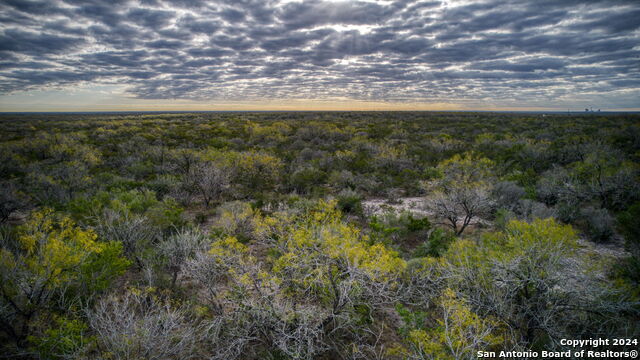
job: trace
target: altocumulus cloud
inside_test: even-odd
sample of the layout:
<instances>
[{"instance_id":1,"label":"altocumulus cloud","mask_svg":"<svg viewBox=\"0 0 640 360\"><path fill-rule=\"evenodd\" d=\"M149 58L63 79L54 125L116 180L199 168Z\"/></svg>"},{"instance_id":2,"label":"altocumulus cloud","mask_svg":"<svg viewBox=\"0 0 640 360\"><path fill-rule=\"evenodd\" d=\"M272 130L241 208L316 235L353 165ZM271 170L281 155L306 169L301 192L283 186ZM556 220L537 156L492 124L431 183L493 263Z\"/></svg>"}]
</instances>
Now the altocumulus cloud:
<instances>
[{"instance_id":1,"label":"altocumulus cloud","mask_svg":"<svg viewBox=\"0 0 640 360\"><path fill-rule=\"evenodd\" d=\"M597 101L603 108L640 108L640 5L639 1L513 0L458 1L448 0L347 1L203 0L107 0L7 0L0 2L0 95L50 88L63 88L87 83L124 85L130 97L145 99L236 100L293 99L348 99L367 101L479 104L490 102L504 106L560 106L578 101Z\"/></svg>"}]
</instances>

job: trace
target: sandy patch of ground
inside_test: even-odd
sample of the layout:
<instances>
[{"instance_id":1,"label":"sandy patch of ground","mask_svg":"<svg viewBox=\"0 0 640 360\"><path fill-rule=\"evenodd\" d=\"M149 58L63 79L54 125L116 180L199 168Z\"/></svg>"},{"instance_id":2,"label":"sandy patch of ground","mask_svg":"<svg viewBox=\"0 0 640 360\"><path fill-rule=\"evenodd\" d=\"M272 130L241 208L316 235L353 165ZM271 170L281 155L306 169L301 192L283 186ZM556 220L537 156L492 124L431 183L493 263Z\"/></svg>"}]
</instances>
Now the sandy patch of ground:
<instances>
[{"instance_id":1,"label":"sandy patch of ground","mask_svg":"<svg viewBox=\"0 0 640 360\"><path fill-rule=\"evenodd\" d=\"M432 221L435 215L425 208L426 197L406 197L404 198L399 198L393 202L390 202L386 199L377 198L365 200L362 203L365 215L369 216L376 215L381 215L387 212L392 211L396 213L407 212L420 217L429 217ZM474 216L469 225L471 226L480 224L484 226L490 226L491 222ZM465 216L460 216L460 220L458 226L462 226L462 220Z\"/></svg>"},{"instance_id":2,"label":"sandy patch of ground","mask_svg":"<svg viewBox=\"0 0 640 360\"><path fill-rule=\"evenodd\" d=\"M374 199L364 200L362 204L366 215L370 216L373 215L380 215L391 210L397 213L405 211L411 212L413 214L423 216L427 216L432 215L424 209L425 198L421 197L408 197L396 199L398 201L391 203L385 199Z\"/></svg>"}]
</instances>

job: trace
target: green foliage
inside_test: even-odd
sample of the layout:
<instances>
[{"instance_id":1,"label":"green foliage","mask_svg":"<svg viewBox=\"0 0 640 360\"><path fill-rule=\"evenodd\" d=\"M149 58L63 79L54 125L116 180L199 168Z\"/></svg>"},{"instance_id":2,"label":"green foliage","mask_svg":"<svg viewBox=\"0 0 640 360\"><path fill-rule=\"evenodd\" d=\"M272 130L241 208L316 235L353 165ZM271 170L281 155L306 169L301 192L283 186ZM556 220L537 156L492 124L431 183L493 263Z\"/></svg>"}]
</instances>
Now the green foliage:
<instances>
[{"instance_id":1,"label":"green foliage","mask_svg":"<svg viewBox=\"0 0 640 360\"><path fill-rule=\"evenodd\" d=\"M406 242L423 236L427 236L428 232L431 228L431 224L427 217L416 218L411 212L403 212L397 213L393 211L389 211L379 215L375 215L370 218L369 227L371 230L370 237L371 243L380 242L389 245L402 245Z\"/></svg>"},{"instance_id":2,"label":"green foliage","mask_svg":"<svg viewBox=\"0 0 640 360\"><path fill-rule=\"evenodd\" d=\"M335 210L335 202L328 203L321 201L303 220L305 225L293 227L289 236L282 239L286 251L277 261L274 267L276 272L280 272L291 267L301 270L298 266L308 266L316 256L320 259L319 264L327 265L310 271L319 275L315 280L307 279L303 281L320 281L328 284L329 280L322 277L332 275L331 265L334 261L343 262L359 268L373 278L385 278L400 271L406 266L404 261L398 257L397 253L380 244L369 245L367 239L356 227L342 222L340 212Z\"/></svg>"},{"instance_id":3,"label":"green foliage","mask_svg":"<svg viewBox=\"0 0 640 360\"><path fill-rule=\"evenodd\" d=\"M237 162L233 165L236 169L236 181L244 186L245 192L260 198L264 192L273 191L279 184L283 166L282 161L278 158L267 153L251 151L241 153L236 160Z\"/></svg>"},{"instance_id":4,"label":"green foliage","mask_svg":"<svg viewBox=\"0 0 640 360\"><path fill-rule=\"evenodd\" d=\"M32 349L43 359L66 359L79 354L87 345L95 340L93 337L87 335L88 325L81 320L54 315L52 324L44 332L41 336L30 336L28 339L32 345Z\"/></svg>"},{"instance_id":5,"label":"green foliage","mask_svg":"<svg viewBox=\"0 0 640 360\"><path fill-rule=\"evenodd\" d=\"M356 192L352 190L344 190L340 192L337 198L337 206L340 211L346 214L363 215L362 197Z\"/></svg>"},{"instance_id":6,"label":"green foliage","mask_svg":"<svg viewBox=\"0 0 640 360\"><path fill-rule=\"evenodd\" d=\"M427 321L430 315L428 312L418 311L413 311L405 306L401 304L397 304L395 308L402 321L402 325L399 329L399 333L406 338L412 330L423 330L427 328Z\"/></svg>"},{"instance_id":7,"label":"green foliage","mask_svg":"<svg viewBox=\"0 0 640 360\"><path fill-rule=\"evenodd\" d=\"M2 264L6 271L21 269L37 277L42 276L53 287L62 284L77 281L78 277L82 275L84 269L89 272L101 262L92 263L88 258L102 255L106 251L107 258L115 260L115 264L106 264L113 267L115 272L121 272L124 264L118 256L122 249L118 244L98 242L96 234L90 230L83 230L67 217L60 217L46 209L32 214L29 222L22 226L16 243L2 249ZM10 288L11 284L6 284Z\"/></svg>"},{"instance_id":8,"label":"green foliage","mask_svg":"<svg viewBox=\"0 0 640 360\"><path fill-rule=\"evenodd\" d=\"M296 191L302 194L309 194L311 193L326 181L327 175L324 171L313 167L305 167L296 171L292 174L290 179L291 185Z\"/></svg>"},{"instance_id":9,"label":"green foliage","mask_svg":"<svg viewBox=\"0 0 640 360\"><path fill-rule=\"evenodd\" d=\"M630 292L636 299L640 299L640 258L636 253L635 255L622 259L619 264L614 265L614 274L617 279L617 285L626 291Z\"/></svg>"},{"instance_id":10,"label":"green foliage","mask_svg":"<svg viewBox=\"0 0 640 360\"><path fill-rule=\"evenodd\" d=\"M640 203L636 203L631 206L625 211L619 214L617 219L620 230L626 241L627 245L630 249L635 247L636 249L640 247L640 227L638 223L640 219Z\"/></svg>"},{"instance_id":11,"label":"green foliage","mask_svg":"<svg viewBox=\"0 0 640 360\"><path fill-rule=\"evenodd\" d=\"M449 231L439 228L435 228L430 234L428 239L418 246L414 253L414 257L426 257L424 256L438 257L444 254L447 250L449 246L455 239L455 235Z\"/></svg>"},{"instance_id":12,"label":"green foliage","mask_svg":"<svg viewBox=\"0 0 640 360\"><path fill-rule=\"evenodd\" d=\"M480 156L474 153L469 152L461 155L457 154L450 158L439 163L437 168L443 174L442 183L443 187L471 187L483 184L494 176L492 169L496 164L489 159Z\"/></svg>"},{"instance_id":13,"label":"green foliage","mask_svg":"<svg viewBox=\"0 0 640 360\"><path fill-rule=\"evenodd\" d=\"M560 224L550 219L537 219L529 223L523 221L513 220L508 223L504 231L486 234L479 245L467 240L459 240L453 243L445 255L449 265L455 287L471 298L480 309L488 310L495 306L503 309L499 314L510 326L519 330L516 342L521 339L531 346L546 342L546 337L568 325L560 317L564 312L565 293L591 291L589 288L571 288L565 284L565 288L560 287L566 282L566 273L585 270L570 269L566 260L577 255L577 235L571 226ZM582 319L592 313L576 312L572 318ZM578 298L585 300L587 295L583 294ZM593 306L601 300L595 299Z\"/></svg>"},{"instance_id":14,"label":"green foliage","mask_svg":"<svg viewBox=\"0 0 640 360\"><path fill-rule=\"evenodd\" d=\"M393 226L386 224L380 217L373 215L369 223L369 227L372 231L370 239L374 242L379 242L388 243L392 241L393 236L400 233L401 228L397 226Z\"/></svg>"},{"instance_id":15,"label":"green foliage","mask_svg":"<svg viewBox=\"0 0 640 360\"><path fill-rule=\"evenodd\" d=\"M502 208L497 210L494 216L495 216L495 220L494 220L497 228L503 230L504 230L509 222L514 218L515 214L507 209Z\"/></svg>"},{"instance_id":16,"label":"green foliage","mask_svg":"<svg viewBox=\"0 0 640 360\"><path fill-rule=\"evenodd\" d=\"M485 241L489 243L489 246L500 253L500 258L505 259L513 259L522 256L526 256L527 260L538 266L544 266L543 262L572 254L577 247L577 236L575 231L571 226L559 224L552 218L546 219L536 219L531 223L515 220L509 222L504 232L500 233L490 234L486 237Z\"/></svg>"},{"instance_id":17,"label":"green foliage","mask_svg":"<svg viewBox=\"0 0 640 360\"><path fill-rule=\"evenodd\" d=\"M636 335L640 243L637 222L640 212L638 115L583 116L551 114L412 112L272 113L93 114L1 115L0 128L0 221L4 222L0 231L0 342L7 357L26 352L42 358L132 357L191 358L233 359L235 353L254 358L365 358L440 359L473 357L474 351L522 347L551 349L550 337L579 338L587 333L607 337ZM536 218L556 217L597 242L615 238L613 214L631 257L604 259L587 244L577 252L575 230L554 220ZM422 196L429 219L407 212L383 212L366 220L364 205L382 198L401 201ZM460 237L468 224L474 231L460 239L431 223L447 224ZM144 291L125 290L129 284L150 286ZM387 316L395 305L401 322ZM37 209L25 220L28 209Z\"/></svg>"},{"instance_id":18,"label":"green foliage","mask_svg":"<svg viewBox=\"0 0 640 360\"><path fill-rule=\"evenodd\" d=\"M184 209L173 198L167 198L161 201L156 198L156 194L150 190L114 190L110 191L101 191L90 197L78 197L67 203L66 208L73 218L91 223L95 217L102 213L104 209L109 209L126 214L138 214L145 215L150 221L154 225L162 229L167 229L173 226L180 226L184 225L183 213Z\"/></svg>"},{"instance_id":19,"label":"green foliage","mask_svg":"<svg viewBox=\"0 0 640 360\"><path fill-rule=\"evenodd\" d=\"M106 196L109 196L109 207L115 210L129 211L135 213L143 213L152 207L158 204L158 201L154 192L150 190L143 190L141 191L133 190L131 191L111 192Z\"/></svg>"},{"instance_id":20,"label":"green foliage","mask_svg":"<svg viewBox=\"0 0 640 360\"><path fill-rule=\"evenodd\" d=\"M222 234L234 237L244 243L248 242L254 235L254 231L256 227L255 221L260 215L259 211L256 211L250 204L242 202L230 202L222 205L219 209L219 215L214 224L220 229Z\"/></svg>"},{"instance_id":21,"label":"green foliage","mask_svg":"<svg viewBox=\"0 0 640 360\"><path fill-rule=\"evenodd\" d=\"M145 214L149 219L152 224L162 229L167 230L173 227L179 227L184 225L185 221L183 217L183 209L172 197L159 202L157 202L146 210Z\"/></svg>"},{"instance_id":22,"label":"green foliage","mask_svg":"<svg viewBox=\"0 0 640 360\"><path fill-rule=\"evenodd\" d=\"M53 304L57 301L56 297L65 294L72 298L86 297L104 289L127 268L128 262L121 257L122 250L119 244L98 242L94 231L80 228L68 217L56 214L47 208L31 214L29 221L19 228L15 237L3 238L0 250L0 289L2 310L0 318L4 324L11 324L10 336L17 346L23 346L25 340L35 332L34 323L54 309Z\"/></svg>"},{"instance_id":23,"label":"green foliage","mask_svg":"<svg viewBox=\"0 0 640 360\"><path fill-rule=\"evenodd\" d=\"M427 231L427 230L431 229L431 223L427 217L422 217L416 218L413 213L407 211L399 212L389 211L379 215L375 215L371 217L370 227L375 231L380 231L385 232L385 229L394 229L388 231L395 232L400 232L404 234L415 232Z\"/></svg>"},{"instance_id":24,"label":"green foliage","mask_svg":"<svg viewBox=\"0 0 640 360\"><path fill-rule=\"evenodd\" d=\"M500 334L500 322L491 317L484 318L473 312L467 302L463 299L458 298L453 290L446 288L439 300L441 315L435 327L428 329L418 327L410 330L406 336L407 341L414 356L425 359L457 359L474 357L478 350L487 351L501 344L504 340ZM403 319L415 320L415 316L404 316ZM405 326L410 325L405 322Z\"/></svg>"},{"instance_id":25,"label":"green foliage","mask_svg":"<svg viewBox=\"0 0 640 360\"><path fill-rule=\"evenodd\" d=\"M619 275L624 279L630 280L633 284L635 288L635 292L640 296L640 226L637 225L640 218L640 203L635 203L626 211L619 214L617 219L620 230L625 239L625 244L627 249L632 255L624 260L618 266Z\"/></svg>"},{"instance_id":26,"label":"green foliage","mask_svg":"<svg viewBox=\"0 0 640 360\"><path fill-rule=\"evenodd\" d=\"M411 232L416 232L425 230L429 230L431 228L431 224L428 218L427 217L419 218L415 218L414 219L413 214L409 214L407 218L408 222L406 226L408 231Z\"/></svg>"},{"instance_id":27,"label":"green foliage","mask_svg":"<svg viewBox=\"0 0 640 360\"><path fill-rule=\"evenodd\" d=\"M106 290L116 279L124 273L132 263L124 257L122 242L108 242L103 245L102 251L98 254L90 254L82 264L80 269L81 277L77 285L86 288L83 292L89 294Z\"/></svg>"}]
</instances>

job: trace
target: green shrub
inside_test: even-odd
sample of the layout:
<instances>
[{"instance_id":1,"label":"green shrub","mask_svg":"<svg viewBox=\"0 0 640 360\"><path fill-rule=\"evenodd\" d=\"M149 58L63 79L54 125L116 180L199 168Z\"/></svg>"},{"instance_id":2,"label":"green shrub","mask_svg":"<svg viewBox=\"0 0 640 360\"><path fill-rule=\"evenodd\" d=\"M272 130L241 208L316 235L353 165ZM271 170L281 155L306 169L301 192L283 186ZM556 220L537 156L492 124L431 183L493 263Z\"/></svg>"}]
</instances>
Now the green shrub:
<instances>
[{"instance_id":1,"label":"green shrub","mask_svg":"<svg viewBox=\"0 0 640 360\"><path fill-rule=\"evenodd\" d=\"M341 191L337 198L338 203L337 205L340 211L346 214L350 214L361 215L363 212L362 203L362 199L360 195L356 192L352 190L347 189L342 191Z\"/></svg>"},{"instance_id":2,"label":"green shrub","mask_svg":"<svg viewBox=\"0 0 640 360\"><path fill-rule=\"evenodd\" d=\"M414 253L414 257L424 257L429 256L434 257L438 257L445 253L449 247L449 245L456 239L453 233L449 231L439 228L435 228L431 233L428 239L419 246Z\"/></svg>"},{"instance_id":3,"label":"green shrub","mask_svg":"<svg viewBox=\"0 0 640 360\"><path fill-rule=\"evenodd\" d=\"M327 174L323 171L313 167L305 167L301 169L296 171L292 174L290 179L291 185L294 189L300 193L307 194L311 193L315 188L323 184L327 178Z\"/></svg>"},{"instance_id":4,"label":"green shrub","mask_svg":"<svg viewBox=\"0 0 640 360\"><path fill-rule=\"evenodd\" d=\"M619 275L634 282L636 286L640 285L640 226L638 226L640 215L640 203L636 203L625 211L619 214L617 220L618 226L622 235L624 236L626 248L631 252L631 256L623 260L618 266Z\"/></svg>"},{"instance_id":5,"label":"green shrub","mask_svg":"<svg viewBox=\"0 0 640 360\"><path fill-rule=\"evenodd\" d=\"M640 215L640 203L635 203L625 211L619 214L617 218L618 226L620 230L626 241L626 243L630 250L633 248L640 248L640 227L639 223Z\"/></svg>"},{"instance_id":6,"label":"green shrub","mask_svg":"<svg viewBox=\"0 0 640 360\"><path fill-rule=\"evenodd\" d=\"M32 349L38 354L41 359L64 359L75 358L75 355L86 347L88 343L94 341L93 337L86 336L86 331L88 327L84 322L78 319L72 319L61 316L54 316L52 326L44 331L43 335L37 336L30 336L28 340L32 345Z\"/></svg>"},{"instance_id":7,"label":"green shrub","mask_svg":"<svg viewBox=\"0 0 640 360\"><path fill-rule=\"evenodd\" d=\"M427 217L419 218L415 218L414 219L413 214L409 214L407 218L408 222L406 226L408 231L411 232L415 232L424 230L428 230L431 228L431 224L428 218Z\"/></svg>"}]
</instances>

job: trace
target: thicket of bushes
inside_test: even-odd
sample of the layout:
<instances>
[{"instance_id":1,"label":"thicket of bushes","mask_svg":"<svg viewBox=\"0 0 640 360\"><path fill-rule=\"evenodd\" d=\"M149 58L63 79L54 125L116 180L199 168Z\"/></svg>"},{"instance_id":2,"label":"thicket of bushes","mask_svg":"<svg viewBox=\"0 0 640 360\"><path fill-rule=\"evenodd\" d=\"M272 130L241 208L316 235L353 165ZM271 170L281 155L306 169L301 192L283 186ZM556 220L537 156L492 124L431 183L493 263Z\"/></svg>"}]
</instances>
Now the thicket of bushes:
<instances>
[{"instance_id":1,"label":"thicket of bushes","mask_svg":"<svg viewBox=\"0 0 640 360\"><path fill-rule=\"evenodd\" d=\"M640 215L640 128L637 115L580 116L473 113L381 113L261 113L117 115L2 115L0 129L0 351L17 358L84 359L228 359L458 359L472 357L477 350L562 349L559 338L639 337L640 253L637 220ZM421 212L385 211L372 213L364 200L383 197L393 204L404 196L425 199ZM623 256L608 257L587 252L590 243L618 247Z\"/></svg>"}]
</instances>

